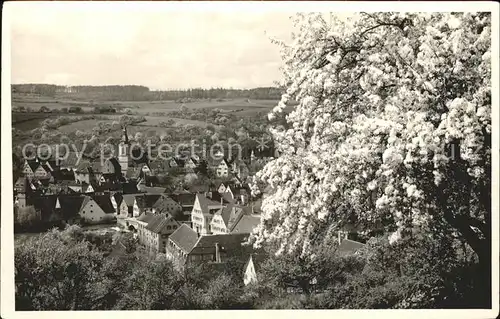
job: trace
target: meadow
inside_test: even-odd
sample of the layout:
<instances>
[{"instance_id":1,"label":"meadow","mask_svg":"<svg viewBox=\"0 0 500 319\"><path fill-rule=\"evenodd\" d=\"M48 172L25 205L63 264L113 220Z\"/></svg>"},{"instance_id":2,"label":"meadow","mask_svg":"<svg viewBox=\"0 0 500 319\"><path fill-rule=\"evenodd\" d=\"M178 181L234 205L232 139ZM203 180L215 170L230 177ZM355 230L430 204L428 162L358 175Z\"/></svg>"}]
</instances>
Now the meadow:
<instances>
[{"instance_id":1,"label":"meadow","mask_svg":"<svg viewBox=\"0 0 500 319\"><path fill-rule=\"evenodd\" d=\"M145 116L146 121L129 126L130 132L145 132L154 131L160 133L165 131L165 127L160 127L161 123L170 120L174 121L173 126L179 126L192 125L204 128L210 123L204 121L169 117L168 112L179 111L182 105L191 110L208 109L218 109L232 114L238 118L253 117L260 113L267 113L276 105L278 101L268 100L233 99L219 100L197 100L184 104L173 101L97 101L90 100L72 99L68 96L52 97L37 97L18 94L14 94L12 100L12 107L23 107L30 111L22 113L12 112L12 124L14 128L25 131L37 128L42 121L47 118L56 118L62 115L67 116L76 116L82 114L72 114L62 113L64 109L72 107L80 107L85 114L93 114L94 108L98 106L111 106L117 110L117 114L98 114L105 119L84 120L64 125L57 129L64 133L69 133L77 130L89 132L100 122L112 122L116 120L126 112L130 111L132 116ZM38 112L42 107L46 107L50 112L44 113Z\"/></svg>"}]
</instances>

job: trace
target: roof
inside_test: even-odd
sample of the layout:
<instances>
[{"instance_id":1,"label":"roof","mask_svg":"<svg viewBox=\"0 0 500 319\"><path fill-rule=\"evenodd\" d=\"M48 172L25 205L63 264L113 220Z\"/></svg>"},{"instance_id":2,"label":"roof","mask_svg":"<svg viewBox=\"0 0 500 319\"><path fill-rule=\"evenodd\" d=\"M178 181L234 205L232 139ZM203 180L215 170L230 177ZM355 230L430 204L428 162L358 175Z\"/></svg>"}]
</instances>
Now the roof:
<instances>
[{"instance_id":1,"label":"roof","mask_svg":"<svg viewBox=\"0 0 500 319\"><path fill-rule=\"evenodd\" d=\"M244 267L245 271L246 270L250 262L250 260L253 264L255 271L257 272L260 268L263 263L267 258L268 257L267 254L263 253L264 252L261 252L257 253L252 253L249 257Z\"/></svg>"},{"instance_id":2,"label":"roof","mask_svg":"<svg viewBox=\"0 0 500 319\"><path fill-rule=\"evenodd\" d=\"M119 172L121 172L121 167L118 161L115 157L113 157L109 159L106 160L113 166L115 173L115 174Z\"/></svg>"},{"instance_id":3,"label":"roof","mask_svg":"<svg viewBox=\"0 0 500 319\"><path fill-rule=\"evenodd\" d=\"M90 161L86 160L81 160L79 164L76 168L76 171L82 173L89 173L89 168L91 168L92 167Z\"/></svg>"},{"instance_id":4,"label":"roof","mask_svg":"<svg viewBox=\"0 0 500 319\"><path fill-rule=\"evenodd\" d=\"M210 212L209 206L220 208L221 206L221 202L219 201L215 201L209 198L208 198L201 194L196 194L196 198L198 199L202 213L205 214L209 214Z\"/></svg>"},{"instance_id":5,"label":"roof","mask_svg":"<svg viewBox=\"0 0 500 319\"><path fill-rule=\"evenodd\" d=\"M231 233L246 233L246 234L250 233L260 224L261 216L259 215L242 215L240 219L234 224L233 224L231 230L230 228Z\"/></svg>"},{"instance_id":6,"label":"roof","mask_svg":"<svg viewBox=\"0 0 500 319\"><path fill-rule=\"evenodd\" d=\"M125 202L127 206L133 206L136 198L136 195L130 194L123 194L122 197L122 201L124 201Z\"/></svg>"},{"instance_id":7,"label":"roof","mask_svg":"<svg viewBox=\"0 0 500 319\"><path fill-rule=\"evenodd\" d=\"M103 171L103 168L100 161L92 161L90 167L93 173L99 173Z\"/></svg>"},{"instance_id":8,"label":"roof","mask_svg":"<svg viewBox=\"0 0 500 319\"><path fill-rule=\"evenodd\" d=\"M125 175L127 178L131 178L135 179L139 178L142 171L140 168L136 167L128 167L126 172Z\"/></svg>"},{"instance_id":9,"label":"roof","mask_svg":"<svg viewBox=\"0 0 500 319\"><path fill-rule=\"evenodd\" d=\"M215 253L215 244L217 243L222 251L233 251L238 248L242 247L242 243L246 242L249 234L218 234L216 235L202 235L198 240L192 249L190 253L193 254L204 254Z\"/></svg>"},{"instance_id":10,"label":"roof","mask_svg":"<svg viewBox=\"0 0 500 319\"><path fill-rule=\"evenodd\" d=\"M65 157L67 158L63 158L61 162L61 166L68 167L73 167L77 166L78 158L78 154L75 152L68 152Z\"/></svg>"},{"instance_id":11,"label":"roof","mask_svg":"<svg viewBox=\"0 0 500 319\"><path fill-rule=\"evenodd\" d=\"M185 224L182 224L176 231L169 236L169 240L173 241L185 254L190 253L192 249L198 241L198 234L191 228Z\"/></svg>"},{"instance_id":12,"label":"roof","mask_svg":"<svg viewBox=\"0 0 500 319\"><path fill-rule=\"evenodd\" d=\"M146 229L158 234L163 232L171 221L177 222L169 215L163 214L159 214L161 215L156 215L151 219L146 227Z\"/></svg>"},{"instance_id":13,"label":"roof","mask_svg":"<svg viewBox=\"0 0 500 319\"><path fill-rule=\"evenodd\" d=\"M139 193L139 189L137 188L137 184L132 182L128 182L126 183L122 183L122 190L124 194L135 194Z\"/></svg>"},{"instance_id":14,"label":"roof","mask_svg":"<svg viewBox=\"0 0 500 319\"><path fill-rule=\"evenodd\" d=\"M165 193L166 189L167 188L161 187L152 187L144 186L140 189L143 191L147 194L160 194Z\"/></svg>"},{"instance_id":15,"label":"roof","mask_svg":"<svg viewBox=\"0 0 500 319\"><path fill-rule=\"evenodd\" d=\"M142 213L137 219L137 221L143 222L147 224L155 217L155 215L150 213Z\"/></svg>"},{"instance_id":16,"label":"roof","mask_svg":"<svg viewBox=\"0 0 500 319\"><path fill-rule=\"evenodd\" d=\"M218 210L215 214L216 215L221 216L222 219L226 227L229 228L230 222L230 221L234 222L242 212L242 210L234 206L234 204L230 204Z\"/></svg>"},{"instance_id":17,"label":"roof","mask_svg":"<svg viewBox=\"0 0 500 319\"><path fill-rule=\"evenodd\" d=\"M68 196L59 195L58 197L61 208L63 214L63 218L69 219L72 218L77 217L81 207L84 201L85 196L66 195Z\"/></svg>"},{"instance_id":18,"label":"roof","mask_svg":"<svg viewBox=\"0 0 500 319\"><path fill-rule=\"evenodd\" d=\"M340 244L338 248L339 252L344 253L353 253L362 248L366 245L365 244L355 241L347 239L343 239Z\"/></svg>"},{"instance_id":19,"label":"roof","mask_svg":"<svg viewBox=\"0 0 500 319\"><path fill-rule=\"evenodd\" d=\"M27 162L32 171L35 171L38 167L40 164L41 163L36 160L27 160Z\"/></svg>"},{"instance_id":20,"label":"roof","mask_svg":"<svg viewBox=\"0 0 500 319\"><path fill-rule=\"evenodd\" d=\"M156 194L151 194L153 195L148 195L136 196L135 198L137 202L137 206L141 211L148 208L153 208L156 202L162 198L162 195Z\"/></svg>"},{"instance_id":21,"label":"roof","mask_svg":"<svg viewBox=\"0 0 500 319\"><path fill-rule=\"evenodd\" d=\"M104 212L108 214L110 213L114 213L115 211L111 202L111 199L109 195L96 195L92 196L92 198L103 210Z\"/></svg>"},{"instance_id":22,"label":"roof","mask_svg":"<svg viewBox=\"0 0 500 319\"><path fill-rule=\"evenodd\" d=\"M51 215L54 213L57 196L58 195L46 195L42 196L39 196L30 198L27 202L27 205L33 205L36 210L40 211L41 215L41 219L44 220L50 219Z\"/></svg>"},{"instance_id":23,"label":"roof","mask_svg":"<svg viewBox=\"0 0 500 319\"><path fill-rule=\"evenodd\" d=\"M71 170L65 169L59 169L61 170L56 170L52 172L52 176L58 181L72 181L75 179L74 174L75 173Z\"/></svg>"},{"instance_id":24,"label":"roof","mask_svg":"<svg viewBox=\"0 0 500 319\"><path fill-rule=\"evenodd\" d=\"M195 199L196 195L191 193L180 193L176 194L171 194L170 196L171 198L182 206L193 206L194 204Z\"/></svg>"}]
</instances>

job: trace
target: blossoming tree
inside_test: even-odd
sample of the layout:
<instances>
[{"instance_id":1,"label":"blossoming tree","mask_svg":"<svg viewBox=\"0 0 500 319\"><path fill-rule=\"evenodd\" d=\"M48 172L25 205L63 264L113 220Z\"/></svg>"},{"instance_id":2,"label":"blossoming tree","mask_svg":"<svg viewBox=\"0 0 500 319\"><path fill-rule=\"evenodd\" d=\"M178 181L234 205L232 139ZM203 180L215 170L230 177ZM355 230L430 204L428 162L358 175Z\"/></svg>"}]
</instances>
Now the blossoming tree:
<instances>
[{"instance_id":1,"label":"blossoming tree","mask_svg":"<svg viewBox=\"0 0 500 319\"><path fill-rule=\"evenodd\" d=\"M255 245L270 241L280 247L278 252L295 251L308 252L310 245L349 225L356 227L358 233L379 230L391 232L390 241L412 234L438 234L443 225L450 225L458 236L474 250L483 264L490 264L491 234L491 65L491 16L487 13L376 13L356 15L347 20L333 15L328 19L322 14L299 14L295 22L297 31L290 46L278 41L282 49L286 92L269 117L286 117L286 125L272 131L281 155L266 165L256 176L256 182L266 184L270 190L264 197L262 222L255 232ZM285 108L292 99L300 102L288 114Z\"/></svg>"}]
</instances>

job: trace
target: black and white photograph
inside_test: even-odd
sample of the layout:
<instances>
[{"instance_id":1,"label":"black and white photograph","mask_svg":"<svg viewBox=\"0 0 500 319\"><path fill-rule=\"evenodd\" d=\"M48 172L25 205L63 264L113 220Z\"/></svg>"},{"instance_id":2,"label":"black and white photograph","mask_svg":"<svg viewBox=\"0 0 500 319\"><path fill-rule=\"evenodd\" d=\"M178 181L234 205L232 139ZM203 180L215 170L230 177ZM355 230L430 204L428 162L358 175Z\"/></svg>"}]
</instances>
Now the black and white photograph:
<instances>
[{"instance_id":1,"label":"black and white photograph","mask_svg":"<svg viewBox=\"0 0 500 319\"><path fill-rule=\"evenodd\" d=\"M252 310L392 310L396 309L461 310L454 318L495 318L499 310L498 128L499 4L494 2L397 3L191 2L12 2L4 4L2 48L1 316L6 319L48 311L197 310L239 310L226 314L256 316ZM259 313L264 316L287 316L279 312ZM303 317L307 312L288 313ZM428 318L441 317L431 311Z\"/></svg>"}]
</instances>

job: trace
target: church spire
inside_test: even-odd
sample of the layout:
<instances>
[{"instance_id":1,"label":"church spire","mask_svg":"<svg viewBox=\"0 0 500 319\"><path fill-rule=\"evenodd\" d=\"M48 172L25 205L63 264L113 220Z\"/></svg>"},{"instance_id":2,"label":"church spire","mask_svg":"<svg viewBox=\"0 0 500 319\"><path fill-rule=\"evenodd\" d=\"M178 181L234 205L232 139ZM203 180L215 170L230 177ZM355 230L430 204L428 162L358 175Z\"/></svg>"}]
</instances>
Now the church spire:
<instances>
[{"instance_id":1,"label":"church spire","mask_svg":"<svg viewBox=\"0 0 500 319\"><path fill-rule=\"evenodd\" d=\"M123 126L122 133L122 142L126 144L129 144L128 134L127 133L126 126Z\"/></svg>"}]
</instances>

